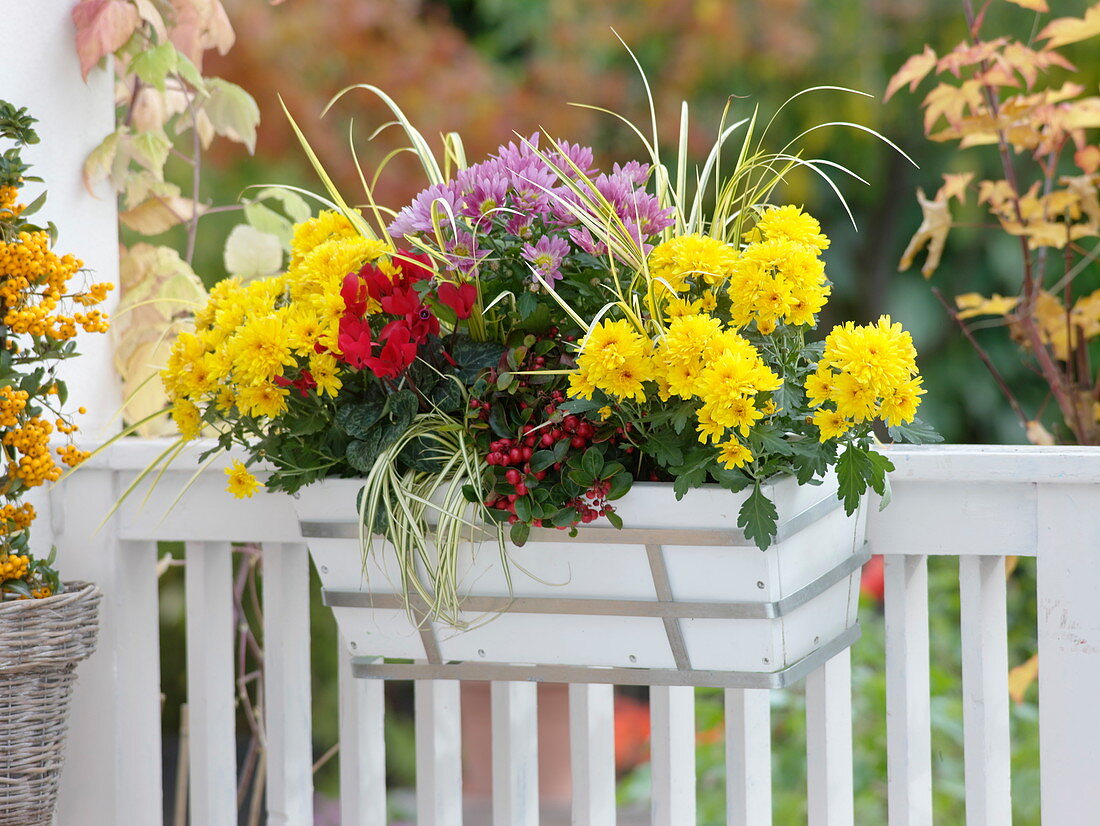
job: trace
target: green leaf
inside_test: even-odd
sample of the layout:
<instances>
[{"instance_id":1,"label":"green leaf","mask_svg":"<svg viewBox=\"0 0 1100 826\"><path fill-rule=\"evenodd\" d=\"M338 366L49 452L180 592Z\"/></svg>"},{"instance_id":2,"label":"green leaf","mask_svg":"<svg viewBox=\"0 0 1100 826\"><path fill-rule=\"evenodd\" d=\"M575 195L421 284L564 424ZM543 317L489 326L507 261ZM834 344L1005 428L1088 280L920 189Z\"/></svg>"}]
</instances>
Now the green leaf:
<instances>
[{"instance_id":1,"label":"green leaf","mask_svg":"<svg viewBox=\"0 0 1100 826\"><path fill-rule=\"evenodd\" d=\"M523 546L526 542L530 533L530 527L526 522L518 521L512 524L510 531L510 538L512 543L517 546Z\"/></svg>"},{"instance_id":2,"label":"green leaf","mask_svg":"<svg viewBox=\"0 0 1100 826\"><path fill-rule=\"evenodd\" d=\"M254 201L275 200L280 203L284 212L293 223L302 223L311 217L312 211L307 201L299 194L291 190L278 187L267 187L256 193Z\"/></svg>"},{"instance_id":3,"label":"green leaf","mask_svg":"<svg viewBox=\"0 0 1100 826\"><path fill-rule=\"evenodd\" d=\"M289 245L293 232L293 227L291 221L263 204L257 203L250 203L245 205L243 211L248 224L259 231L276 237L283 246Z\"/></svg>"},{"instance_id":4,"label":"green leaf","mask_svg":"<svg viewBox=\"0 0 1100 826\"><path fill-rule=\"evenodd\" d=\"M163 175L163 169L172 146L171 142L162 130L141 132L133 135L130 140L130 145L133 159L160 179Z\"/></svg>"},{"instance_id":5,"label":"green leaf","mask_svg":"<svg viewBox=\"0 0 1100 826\"><path fill-rule=\"evenodd\" d=\"M173 43L167 42L141 51L132 61L129 66L130 70L135 74L145 83L154 87L162 93L166 91L166 79L168 75L176 72L178 63L178 53Z\"/></svg>"},{"instance_id":6,"label":"green leaf","mask_svg":"<svg viewBox=\"0 0 1100 826\"><path fill-rule=\"evenodd\" d=\"M468 383L473 381L482 370L496 367L505 351L504 346L496 342L486 341L476 341L464 336L459 336L451 347L451 354L460 367L455 371L459 378Z\"/></svg>"},{"instance_id":7,"label":"green leaf","mask_svg":"<svg viewBox=\"0 0 1100 826\"><path fill-rule=\"evenodd\" d=\"M764 427L757 427L750 432L750 443L753 448L754 455L758 458L763 454L786 456L792 455L794 451L784 438L781 432L774 428Z\"/></svg>"},{"instance_id":8,"label":"green leaf","mask_svg":"<svg viewBox=\"0 0 1100 826\"><path fill-rule=\"evenodd\" d=\"M568 474L568 479L575 484L586 490L592 486L596 480L595 477L582 470L571 470Z\"/></svg>"},{"instance_id":9,"label":"green leaf","mask_svg":"<svg viewBox=\"0 0 1100 826\"><path fill-rule=\"evenodd\" d=\"M588 448L583 455L581 462L581 467L585 473L595 478L599 478L604 466L604 461L603 456L600 450L596 448Z\"/></svg>"},{"instance_id":10,"label":"green leaf","mask_svg":"<svg viewBox=\"0 0 1100 826\"><path fill-rule=\"evenodd\" d=\"M670 472L674 475L673 488L677 500L681 500L689 489L702 485L706 478L708 467L712 462L715 452L710 448L704 447L693 450L685 459L683 464L670 468Z\"/></svg>"},{"instance_id":11,"label":"green leaf","mask_svg":"<svg viewBox=\"0 0 1100 826\"><path fill-rule=\"evenodd\" d=\"M839 485L838 495L842 500L846 513L850 515L858 508L862 496L869 486L881 495L886 491L886 473L894 469L892 462L881 454L850 444L839 457L836 466Z\"/></svg>"},{"instance_id":12,"label":"green leaf","mask_svg":"<svg viewBox=\"0 0 1100 826\"><path fill-rule=\"evenodd\" d=\"M642 446L643 451L649 455L653 456L660 465L666 468L681 465L684 461L683 452L679 445L673 443L664 438L655 437L647 440Z\"/></svg>"},{"instance_id":13,"label":"green leaf","mask_svg":"<svg viewBox=\"0 0 1100 826\"><path fill-rule=\"evenodd\" d=\"M256 131L260 117L259 108L252 96L239 86L219 78L210 78L205 81L209 95L203 104L203 109L210 121L216 133L246 146L251 154L255 151Z\"/></svg>"},{"instance_id":14,"label":"green leaf","mask_svg":"<svg viewBox=\"0 0 1100 826\"><path fill-rule=\"evenodd\" d=\"M681 434L685 428L693 412L689 405L682 404L674 411L670 421L676 434Z\"/></svg>"},{"instance_id":15,"label":"green leaf","mask_svg":"<svg viewBox=\"0 0 1100 826\"><path fill-rule=\"evenodd\" d=\"M578 414L588 412L599 409L602 405L597 401L586 399L571 399L557 406L558 410L566 414Z\"/></svg>"},{"instance_id":16,"label":"green leaf","mask_svg":"<svg viewBox=\"0 0 1100 826\"><path fill-rule=\"evenodd\" d=\"M408 467L414 470L431 473L440 473L448 457L442 453L438 444L434 441L425 439L421 437L416 437L409 440L399 453L399 459Z\"/></svg>"},{"instance_id":17,"label":"green leaf","mask_svg":"<svg viewBox=\"0 0 1100 826\"><path fill-rule=\"evenodd\" d=\"M910 423L888 427L888 433L895 442L907 442L913 444L918 444L938 443L943 441L943 437L933 427L916 418Z\"/></svg>"},{"instance_id":18,"label":"green leaf","mask_svg":"<svg viewBox=\"0 0 1100 826\"><path fill-rule=\"evenodd\" d=\"M454 381L448 379L442 381L433 391L430 398L431 403L442 412L448 413L456 411L463 403L462 386Z\"/></svg>"},{"instance_id":19,"label":"green leaf","mask_svg":"<svg viewBox=\"0 0 1100 826\"><path fill-rule=\"evenodd\" d=\"M388 396L385 405L385 410L394 426L402 432L410 426L418 409L418 400L414 392L410 390L400 390Z\"/></svg>"},{"instance_id":20,"label":"green leaf","mask_svg":"<svg viewBox=\"0 0 1100 826\"><path fill-rule=\"evenodd\" d=\"M753 480L739 469L732 469L716 464L710 471L711 475L717 482L722 487L733 492L740 492L753 484Z\"/></svg>"},{"instance_id":21,"label":"green leaf","mask_svg":"<svg viewBox=\"0 0 1100 826\"><path fill-rule=\"evenodd\" d=\"M577 511L573 508L563 508L554 513L550 520L554 527L564 527L572 525L579 517Z\"/></svg>"},{"instance_id":22,"label":"green leaf","mask_svg":"<svg viewBox=\"0 0 1100 826\"><path fill-rule=\"evenodd\" d=\"M554 464L557 460L553 452L549 450L540 450L533 453L530 461L531 471L536 472L545 470Z\"/></svg>"},{"instance_id":23,"label":"green leaf","mask_svg":"<svg viewBox=\"0 0 1100 826\"><path fill-rule=\"evenodd\" d=\"M519 296L517 300L517 311L520 319L526 319L534 312L538 305L537 299L534 293L528 290L524 290Z\"/></svg>"},{"instance_id":24,"label":"green leaf","mask_svg":"<svg viewBox=\"0 0 1100 826\"><path fill-rule=\"evenodd\" d=\"M765 495L758 481L753 490L740 508L737 525L742 528L746 538L754 542L762 550L766 550L777 533L778 514L774 503Z\"/></svg>"},{"instance_id":25,"label":"green leaf","mask_svg":"<svg viewBox=\"0 0 1100 826\"><path fill-rule=\"evenodd\" d=\"M532 519L531 501L529 497L525 496L521 496L516 498L514 503L515 507L515 514L521 522L528 522Z\"/></svg>"},{"instance_id":26,"label":"green leaf","mask_svg":"<svg viewBox=\"0 0 1100 826\"><path fill-rule=\"evenodd\" d=\"M624 524L622 519L615 511L607 511L604 515L609 522L617 529L621 530Z\"/></svg>"},{"instance_id":27,"label":"green leaf","mask_svg":"<svg viewBox=\"0 0 1100 826\"><path fill-rule=\"evenodd\" d=\"M628 473L620 473L612 478L610 488L605 498L610 501L618 499L625 495L630 489L633 483L633 477Z\"/></svg>"},{"instance_id":28,"label":"green leaf","mask_svg":"<svg viewBox=\"0 0 1100 826\"><path fill-rule=\"evenodd\" d=\"M365 438L371 428L383 415L384 406L383 402L366 402L345 404L338 408L335 419L337 426L348 435L354 438L361 439Z\"/></svg>"}]
</instances>

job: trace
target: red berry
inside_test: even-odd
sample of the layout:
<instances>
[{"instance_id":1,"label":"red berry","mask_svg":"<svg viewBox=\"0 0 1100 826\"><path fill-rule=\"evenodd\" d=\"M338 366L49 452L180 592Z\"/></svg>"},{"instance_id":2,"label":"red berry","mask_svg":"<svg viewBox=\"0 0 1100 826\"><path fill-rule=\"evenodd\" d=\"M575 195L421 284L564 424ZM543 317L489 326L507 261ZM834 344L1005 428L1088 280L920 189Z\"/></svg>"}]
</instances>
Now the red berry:
<instances>
[{"instance_id":1,"label":"red berry","mask_svg":"<svg viewBox=\"0 0 1100 826\"><path fill-rule=\"evenodd\" d=\"M567 415L562 422L565 429L570 432L576 431L580 422L577 416L573 415Z\"/></svg>"},{"instance_id":2,"label":"red berry","mask_svg":"<svg viewBox=\"0 0 1100 826\"><path fill-rule=\"evenodd\" d=\"M545 469L544 471L539 471L533 474L536 480L541 481L547 476Z\"/></svg>"},{"instance_id":3,"label":"red berry","mask_svg":"<svg viewBox=\"0 0 1100 826\"><path fill-rule=\"evenodd\" d=\"M555 440L554 435L550 432L544 432L541 437L540 443L544 447L550 447L554 444Z\"/></svg>"},{"instance_id":4,"label":"red berry","mask_svg":"<svg viewBox=\"0 0 1100 826\"><path fill-rule=\"evenodd\" d=\"M519 483L515 485L515 491L518 496L523 496L527 495L528 491L527 486L523 482L519 482Z\"/></svg>"},{"instance_id":5,"label":"red berry","mask_svg":"<svg viewBox=\"0 0 1100 826\"><path fill-rule=\"evenodd\" d=\"M506 498L510 507L509 509L511 510L513 504L518 497L517 494L508 494Z\"/></svg>"},{"instance_id":6,"label":"red berry","mask_svg":"<svg viewBox=\"0 0 1100 826\"><path fill-rule=\"evenodd\" d=\"M522 477L521 476L520 471L514 468L511 468L505 472L505 478L508 483L514 485L520 482Z\"/></svg>"},{"instance_id":7,"label":"red berry","mask_svg":"<svg viewBox=\"0 0 1100 826\"><path fill-rule=\"evenodd\" d=\"M533 453L532 447L528 446L524 446L521 450L523 460L526 461L532 457Z\"/></svg>"},{"instance_id":8,"label":"red berry","mask_svg":"<svg viewBox=\"0 0 1100 826\"><path fill-rule=\"evenodd\" d=\"M586 441L582 436L578 435L574 435L570 440L570 444L573 448L578 449L585 447Z\"/></svg>"},{"instance_id":9,"label":"red berry","mask_svg":"<svg viewBox=\"0 0 1100 826\"><path fill-rule=\"evenodd\" d=\"M577 428L577 434L587 438L589 438L594 435L595 430L591 423L586 421L581 423Z\"/></svg>"},{"instance_id":10,"label":"red berry","mask_svg":"<svg viewBox=\"0 0 1100 826\"><path fill-rule=\"evenodd\" d=\"M520 448L511 448L508 454L509 464L517 464L524 460L523 454Z\"/></svg>"}]
</instances>

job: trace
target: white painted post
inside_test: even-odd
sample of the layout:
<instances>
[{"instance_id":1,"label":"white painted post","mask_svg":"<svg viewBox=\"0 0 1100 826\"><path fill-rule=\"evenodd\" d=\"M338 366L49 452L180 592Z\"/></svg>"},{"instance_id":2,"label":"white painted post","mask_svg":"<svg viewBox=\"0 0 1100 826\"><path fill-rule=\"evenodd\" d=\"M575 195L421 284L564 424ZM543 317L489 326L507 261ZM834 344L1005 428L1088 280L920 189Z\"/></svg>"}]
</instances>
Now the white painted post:
<instances>
[{"instance_id":1,"label":"white painted post","mask_svg":"<svg viewBox=\"0 0 1100 826\"><path fill-rule=\"evenodd\" d=\"M43 184L27 184L27 203L44 188L49 192L45 208L35 216L36 222L54 221L59 230L58 251L75 255L93 272L94 280L118 283L118 247L117 208L113 192L103 191L100 198L91 197L82 184L84 158L115 128L114 115L113 70L95 69L84 83L75 50L75 30L70 16L74 0L37 0L32 4L9 4L11 13L19 15L19 23L0 26L0 98L24 108L39 121L35 126L41 141L23 152L24 160L34 165L31 173L45 179ZM119 384L112 360L112 343L107 335L81 333L76 339L82 357L62 363L59 373L70 389L69 410L84 405L89 412L79 420L84 437L93 440L118 430L112 419L122 404ZM117 292L99 308L111 313L117 303Z\"/></svg>"},{"instance_id":2,"label":"white painted post","mask_svg":"<svg viewBox=\"0 0 1100 826\"><path fill-rule=\"evenodd\" d=\"M572 781L572 826L616 826L615 790L614 725L614 686L601 684L569 684L570 750Z\"/></svg>"},{"instance_id":3,"label":"white painted post","mask_svg":"<svg viewBox=\"0 0 1100 826\"><path fill-rule=\"evenodd\" d=\"M266 762L267 777L266 796L269 826L292 826L311 822L313 815L312 733L310 669L309 561L306 545L269 543L263 546L263 587Z\"/></svg>"},{"instance_id":4,"label":"white painted post","mask_svg":"<svg viewBox=\"0 0 1100 826\"><path fill-rule=\"evenodd\" d=\"M1100 785L1096 770L1100 736L1100 705L1096 701L1100 678L1100 510L1097 506L1097 485L1039 485L1038 490L1038 620L1041 794L1043 823L1061 826L1087 826L1100 810Z\"/></svg>"},{"instance_id":5,"label":"white painted post","mask_svg":"<svg viewBox=\"0 0 1100 826\"><path fill-rule=\"evenodd\" d=\"M491 687L492 749L492 817L494 826L537 826L539 820L537 682L492 682Z\"/></svg>"},{"instance_id":6,"label":"white painted post","mask_svg":"<svg viewBox=\"0 0 1100 826\"><path fill-rule=\"evenodd\" d=\"M100 609L100 631L95 654L79 666L60 787L57 823L62 826L112 826L129 821L145 824L160 824L162 813L161 748L161 699L159 664L159 624L156 544L152 542L120 542L115 522L99 527L100 521L119 493L114 472L88 468L51 492L49 522L61 552L60 564L66 579L95 581L105 594ZM89 806L89 794L94 795L96 806Z\"/></svg>"},{"instance_id":7,"label":"white painted post","mask_svg":"<svg viewBox=\"0 0 1100 826\"><path fill-rule=\"evenodd\" d=\"M964 766L967 826L1012 826L1009 715L1005 558L997 556L962 556L960 560L960 581L964 732Z\"/></svg>"},{"instance_id":8,"label":"white painted post","mask_svg":"<svg viewBox=\"0 0 1100 826\"><path fill-rule=\"evenodd\" d=\"M462 826L461 728L460 723L460 683L454 680L425 680L414 682L414 693L416 753L416 778L417 820L418 826Z\"/></svg>"},{"instance_id":9,"label":"white painted post","mask_svg":"<svg viewBox=\"0 0 1100 826\"><path fill-rule=\"evenodd\" d=\"M726 689L725 694L725 727L727 810L727 826L770 826L772 819L771 733L770 692L766 690Z\"/></svg>"},{"instance_id":10,"label":"white painted post","mask_svg":"<svg viewBox=\"0 0 1100 826\"><path fill-rule=\"evenodd\" d=\"M808 801L809 826L853 826L854 812L851 692L851 651L846 648L808 676L806 684Z\"/></svg>"},{"instance_id":11,"label":"white painted post","mask_svg":"<svg viewBox=\"0 0 1100 826\"><path fill-rule=\"evenodd\" d=\"M650 689L652 798L651 805L653 826L680 826L696 823L695 725L694 688L687 686L655 686Z\"/></svg>"},{"instance_id":12,"label":"white painted post","mask_svg":"<svg viewBox=\"0 0 1100 826\"><path fill-rule=\"evenodd\" d=\"M187 542L185 571L187 650L187 689L189 714L190 802L191 821L209 826L237 826L234 641L231 545L226 542Z\"/></svg>"},{"instance_id":13,"label":"white painted post","mask_svg":"<svg viewBox=\"0 0 1100 826\"><path fill-rule=\"evenodd\" d=\"M384 719L384 680L357 679L352 675L350 658L346 641L341 636L338 645L339 714L340 748L340 805L342 826L388 826L387 810Z\"/></svg>"},{"instance_id":14,"label":"white painted post","mask_svg":"<svg viewBox=\"0 0 1100 826\"><path fill-rule=\"evenodd\" d=\"M887 555L884 560L886 657L888 802L889 826L932 826L931 741L927 557L916 555Z\"/></svg>"}]
</instances>

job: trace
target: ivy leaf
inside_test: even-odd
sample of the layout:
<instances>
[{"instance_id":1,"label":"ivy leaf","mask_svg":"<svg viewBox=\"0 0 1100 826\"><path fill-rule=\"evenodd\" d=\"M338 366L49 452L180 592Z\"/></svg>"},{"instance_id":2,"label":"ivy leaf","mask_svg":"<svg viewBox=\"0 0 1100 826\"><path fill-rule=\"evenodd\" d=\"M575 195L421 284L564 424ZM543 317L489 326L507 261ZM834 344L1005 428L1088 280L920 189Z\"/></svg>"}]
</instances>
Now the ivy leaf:
<instances>
[{"instance_id":1,"label":"ivy leaf","mask_svg":"<svg viewBox=\"0 0 1100 826\"><path fill-rule=\"evenodd\" d=\"M224 266L229 273L247 279L271 275L282 269L283 259L283 245L280 237L247 224L240 224L233 228L227 240L224 252Z\"/></svg>"},{"instance_id":2,"label":"ivy leaf","mask_svg":"<svg viewBox=\"0 0 1100 826\"><path fill-rule=\"evenodd\" d=\"M913 444L918 444L938 443L943 441L943 437L932 427L916 417L911 423L892 426L887 429L891 438L896 442L904 441Z\"/></svg>"},{"instance_id":3,"label":"ivy leaf","mask_svg":"<svg viewBox=\"0 0 1100 826\"><path fill-rule=\"evenodd\" d=\"M337 426L348 435L354 438L361 439L365 438L371 428L383 415L384 404L379 402L345 404L338 408L335 419Z\"/></svg>"},{"instance_id":4,"label":"ivy leaf","mask_svg":"<svg viewBox=\"0 0 1100 826\"><path fill-rule=\"evenodd\" d=\"M134 58L130 65L130 70L135 74L145 83L155 88L162 93L166 91L166 79L169 74L176 72L178 63L178 53L174 45L169 42L165 42L151 48L145 49Z\"/></svg>"},{"instance_id":5,"label":"ivy leaf","mask_svg":"<svg viewBox=\"0 0 1100 826\"><path fill-rule=\"evenodd\" d=\"M246 146L250 154L255 152L256 132L260 117L259 108L252 96L239 86L219 78L208 78L205 84L209 95L203 104L203 109L216 133Z\"/></svg>"},{"instance_id":6,"label":"ivy leaf","mask_svg":"<svg viewBox=\"0 0 1100 826\"><path fill-rule=\"evenodd\" d=\"M82 0L72 9L72 17L76 30L76 47L84 80L102 58L122 47L130 38L141 24L137 8L127 0Z\"/></svg>"},{"instance_id":7,"label":"ivy leaf","mask_svg":"<svg viewBox=\"0 0 1100 826\"><path fill-rule=\"evenodd\" d=\"M774 503L765 495L759 482L757 482L752 492L741 506L738 517L737 525L742 528L746 538L754 542L762 550L766 550L770 545L777 532L778 514Z\"/></svg>"}]
</instances>

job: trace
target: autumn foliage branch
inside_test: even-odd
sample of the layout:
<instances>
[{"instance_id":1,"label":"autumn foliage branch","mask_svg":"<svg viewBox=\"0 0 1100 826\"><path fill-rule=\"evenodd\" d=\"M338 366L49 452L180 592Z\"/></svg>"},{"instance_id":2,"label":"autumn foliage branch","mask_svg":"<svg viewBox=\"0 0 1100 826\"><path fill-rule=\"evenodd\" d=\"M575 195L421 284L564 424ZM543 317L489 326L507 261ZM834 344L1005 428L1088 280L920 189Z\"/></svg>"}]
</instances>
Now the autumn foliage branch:
<instances>
[{"instance_id":1,"label":"autumn foliage branch","mask_svg":"<svg viewBox=\"0 0 1100 826\"><path fill-rule=\"evenodd\" d=\"M929 46L906 61L888 83L887 99L907 85L911 93L931 74L939 81L923 98L924 131L932 141L955 141L960 149L995 146L1003 177L977 183L977 205L985 209L1002 231L1018 239L1021 256L1017 291L1009 295L960 294L947 306L1020 417L1031 442L1074 441L1081 444L1100 444L1100 381L1096 375L1096 343L1100 335L1100 289L1087 290L1097 273L1094 264L1100 246L1084 247L1085 239L1100 236L1100 151L1094 130L1100 127L1100 97L1085 94L1085 87L1074 79L1078 69L1059 49L1100 36L1100 3L1090 7L1081 18L1060 17L1038 27L1032 42L985 35L986 13L994 0L988 0L978 8L964 0L969 37L941 57ZM982 316L1000 317L1050 391L1069 433L1052 433L1039 422L1038 412L1028 416L1015 393L977 341L966 320ZM927 249L922 272L928 278L938 269L949 232L961 224L952 214L953 202L964 208L975 176L973 171L943 175L944 182L932 198L917 190L924 219L902 256L900 269L911 267L917 254ZM1049 11L1045 0L1003 0L1042 15Z\"/></svg>"}]
</instances>

